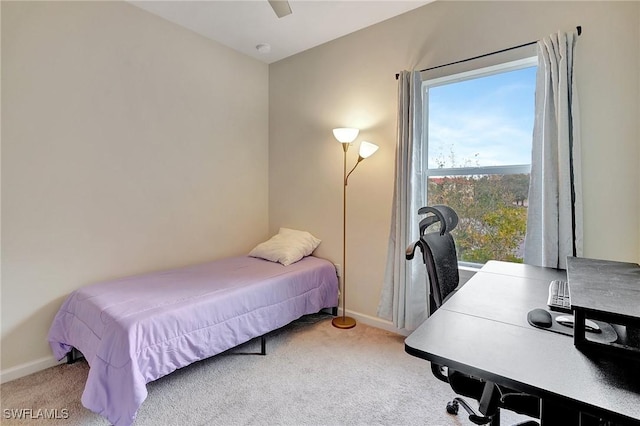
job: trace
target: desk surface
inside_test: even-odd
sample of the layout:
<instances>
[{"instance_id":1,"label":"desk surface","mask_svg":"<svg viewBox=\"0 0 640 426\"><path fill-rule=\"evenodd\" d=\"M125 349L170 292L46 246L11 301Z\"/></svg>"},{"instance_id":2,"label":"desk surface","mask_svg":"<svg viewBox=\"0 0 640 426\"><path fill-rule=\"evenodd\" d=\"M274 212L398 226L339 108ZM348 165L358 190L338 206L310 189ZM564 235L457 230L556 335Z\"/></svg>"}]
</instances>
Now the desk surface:
<instances>
[{"instance_id":1,"label":"desk surface","mask_svg":"<svg viewBox=\"0 0 640 426\"><path fill-rule=\"evenodd\" d=\"M534 328L527 323L526 315L533 308L546 308L549 281L566 277L563 271L509 263L491 261L404 341L406 350L410 354L543 398L552 398L582 410L604 415L614 419L640 422L640 362L581 352L575 348L572 337Z\"/></svg>"}]
</instances>

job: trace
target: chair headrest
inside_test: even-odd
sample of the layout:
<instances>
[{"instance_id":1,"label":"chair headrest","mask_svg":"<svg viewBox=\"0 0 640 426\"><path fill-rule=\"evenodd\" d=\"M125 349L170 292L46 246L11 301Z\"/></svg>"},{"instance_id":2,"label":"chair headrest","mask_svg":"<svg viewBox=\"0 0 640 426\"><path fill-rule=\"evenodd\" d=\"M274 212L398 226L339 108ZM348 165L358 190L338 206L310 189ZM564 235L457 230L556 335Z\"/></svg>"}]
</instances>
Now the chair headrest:
<instances>
[{"instance_id":1,"label":"chair headrest","mask_svg":"<svg viewBox=\"0 0 640 426\"><path fill-rule=\"evenodd\" d=\"M427 228L435 223L440 222L440 235L444 235L447 232L451 232L458 225L458 216L454 210L448 206L444 205L436 205L432 206L427 206L423 207L418 210L418 215L427 214L428 216L419 222L420 235L423 235Z\"/></svg>"}]
</instances>

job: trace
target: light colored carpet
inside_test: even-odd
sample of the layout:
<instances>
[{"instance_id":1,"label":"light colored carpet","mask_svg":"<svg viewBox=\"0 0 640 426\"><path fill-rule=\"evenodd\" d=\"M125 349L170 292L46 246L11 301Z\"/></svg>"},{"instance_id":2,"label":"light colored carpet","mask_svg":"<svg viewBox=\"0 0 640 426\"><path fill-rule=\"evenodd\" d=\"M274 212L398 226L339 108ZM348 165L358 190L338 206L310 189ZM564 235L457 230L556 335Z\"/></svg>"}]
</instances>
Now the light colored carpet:
<instances>
[{"instance_id":1,"label":"light colored carpet","mask_svg":"<svg viewBox=\"0 0 640 426\"><path fill-rule=\"evenodd\" d=\"M260 341L255 340L225 353L191 365L147 385L149 394L138 413L135 426L152 425L427 425L466 425L471 424L462 412L457 416L449 416L445 410L446 403L454 396L448 385L435 379L430 372L429 363L404 353L404 337L361 324L350 330L340 330L331 326L330 316L319 314L306 317L268 335L266 356L246 354L259 351ZM80 361L70 365L61 365L1 385L2 425L108 425L107 420L82 407L80 399L88 371L86 362ZM69 418L56 420L34 419L29 421L10 419L7 410L30 409L35 416L39 409L56 410L60 418L66 409Z\"/></svg>"}]
</instances>

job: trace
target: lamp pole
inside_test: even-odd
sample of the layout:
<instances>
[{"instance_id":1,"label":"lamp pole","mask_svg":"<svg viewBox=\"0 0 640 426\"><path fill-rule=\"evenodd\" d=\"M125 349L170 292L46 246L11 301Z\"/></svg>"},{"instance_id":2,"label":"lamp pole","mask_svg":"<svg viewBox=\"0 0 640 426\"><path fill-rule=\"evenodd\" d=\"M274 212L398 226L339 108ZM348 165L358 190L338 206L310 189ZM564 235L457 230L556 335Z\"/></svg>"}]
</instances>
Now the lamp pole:
<instances>
[{"instance_id":1,"label":"lamp pole","mask_svg":"<svg viewBox=\"0 0 640 426\"><path fill-rule=\"evenodd\" d=\"M346 216L347 206L346 208L347 199L346 195L348 178L347 171L347 153L350 143L343 143L344 158L343 165L343 246L342 279L342 316L334 318L332 321L332 325L338 328L347 329L355 327L356 323L355 319L346 316Z\"/></svg>"},{"instance_id":2,"label":"lamp pole","mask_svg":"<svg viewBox=\"0 0 640 426\"><path fill-rule=\"evenodd\" d=\"M358 134L359 130L354 128L338 128L333 130L334 135L339 142L342 143L344 153L343 166L343 242L342 285L342 316L332 319L332 326L343 329L349 329L355 327L356 323L355 319L346 316L346 225L347 203L347 185L349 177L361 161L373 154L378 148L378 146L366 141L361 142L357 161L353 168L347 174L347 153L350 143L354 141Z\"/></svg>"}]
</instances>

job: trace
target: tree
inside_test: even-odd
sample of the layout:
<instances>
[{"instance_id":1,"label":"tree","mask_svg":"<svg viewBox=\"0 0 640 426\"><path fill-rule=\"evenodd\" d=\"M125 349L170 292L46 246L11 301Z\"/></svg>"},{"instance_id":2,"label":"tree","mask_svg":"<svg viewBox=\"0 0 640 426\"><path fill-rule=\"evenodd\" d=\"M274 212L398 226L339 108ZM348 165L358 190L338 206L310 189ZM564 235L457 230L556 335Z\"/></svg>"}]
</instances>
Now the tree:
<instances>
[{"instance_id":1,"label":"tree","mask_svg":"<svg viewBox=\"0 0 640 426\"><path fill-rule=\"evenodd\" d=\"M476 263L483 263L492 259L516 262L522 262L522 250L526 229L527 203L529 174L511 175L453 176L433 178L428 179L428 200L429 205L442 204L450 206L459 214L459 225L453 232L457 245L460 260Z\"/></svg>"}]
</instances>

